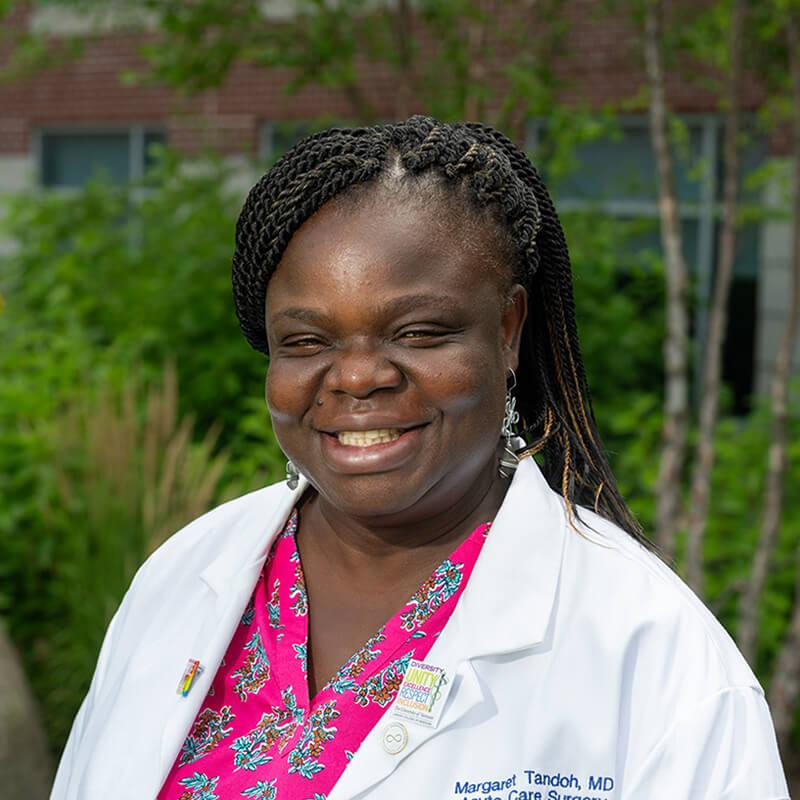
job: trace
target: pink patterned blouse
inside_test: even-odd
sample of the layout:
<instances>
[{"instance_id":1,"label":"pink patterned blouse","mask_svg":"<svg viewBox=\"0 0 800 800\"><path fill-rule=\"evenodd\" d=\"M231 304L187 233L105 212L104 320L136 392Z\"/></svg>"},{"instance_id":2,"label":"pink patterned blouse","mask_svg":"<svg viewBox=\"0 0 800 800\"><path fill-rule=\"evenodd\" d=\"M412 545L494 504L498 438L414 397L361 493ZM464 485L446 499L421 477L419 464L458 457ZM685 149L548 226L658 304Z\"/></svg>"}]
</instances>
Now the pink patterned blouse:
<instances>
[{"instance_id":1,"label":"pink patterned blouse","mask_svg":"<svg viewBox=\"0 0 800 800\"><path fill-rule=\"evenodd\" d=\"M223 658L207 696L159 794L157 800L230 800L249 797L258 800L325 800L358 747L393 702L410 659L423 660L447 622L474 567L491 523L485 523L474 530L416 591L409 601L362 646L336 673L310 703L307 676L308 603L296 539L299 512L295 509L271 550L249 604Z\"/></svg>"}]
</instances>

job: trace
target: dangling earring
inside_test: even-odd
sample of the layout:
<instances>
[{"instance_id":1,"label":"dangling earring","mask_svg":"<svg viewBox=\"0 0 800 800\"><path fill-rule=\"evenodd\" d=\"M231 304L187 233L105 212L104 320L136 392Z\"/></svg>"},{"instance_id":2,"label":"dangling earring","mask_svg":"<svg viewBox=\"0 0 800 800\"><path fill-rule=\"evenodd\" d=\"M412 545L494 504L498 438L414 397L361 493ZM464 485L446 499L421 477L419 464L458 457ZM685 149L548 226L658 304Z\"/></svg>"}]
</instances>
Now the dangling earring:
<instances>
[{"instance_id":1,"label":"dangling earring","mask_svg":"<svg viewBox=\"0 0 800 800\"><path fill-rule=\"evenodd\" d=\"M511 368L512 383L507 389L505 403L505 411L501 431L501 436L504 440L503 445L503 451L500 457L499 474L504 478L510 478L518 466L519 460L514 450L513 445L515 437L514 426L518 423L520 416L516 408L516 398L511 394L516 385L516 377L514 372Z\"/></svg>"},{"instance_id":2,"label":"dangling earring","mask_svg":"<svg viewBox=\"0 0 800 800\"><path fill-rule=\"evenodd\" d=\"M299 472L291 460L287 460L286 467L286 480L288 487L292 490L296 489L299 484Z\"/></svg>"}]
</instances>

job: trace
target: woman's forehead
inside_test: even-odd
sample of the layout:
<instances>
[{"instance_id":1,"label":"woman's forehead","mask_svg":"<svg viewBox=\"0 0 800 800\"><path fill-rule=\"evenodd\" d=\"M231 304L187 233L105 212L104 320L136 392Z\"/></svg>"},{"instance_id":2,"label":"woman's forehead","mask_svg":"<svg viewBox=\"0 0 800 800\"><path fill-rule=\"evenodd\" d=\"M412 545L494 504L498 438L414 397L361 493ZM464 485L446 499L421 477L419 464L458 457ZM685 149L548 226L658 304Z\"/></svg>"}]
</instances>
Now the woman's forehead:
<instances>
[{"instance_id":1,"label":"woman's forehead","mask_svg":"<svg viewBox=\"0 0 800 800\"><path fill-rule=\"evenodd\" d=\"M332 285L342 291L351 291L356 296L366 291L388 291L418 287L420 291L444 291L454 283L473 291L488 280L496 287L509 281L510 270L497 246L497 235L490 225L478 223L477 217L449 203L432 204L429 198L405 197L400 203L390 195L379 193L358 203L330 201L305 222L292 238L269 285L268 298L275 288L280 293L306 291Z\"/></svg>"}]
</instances>

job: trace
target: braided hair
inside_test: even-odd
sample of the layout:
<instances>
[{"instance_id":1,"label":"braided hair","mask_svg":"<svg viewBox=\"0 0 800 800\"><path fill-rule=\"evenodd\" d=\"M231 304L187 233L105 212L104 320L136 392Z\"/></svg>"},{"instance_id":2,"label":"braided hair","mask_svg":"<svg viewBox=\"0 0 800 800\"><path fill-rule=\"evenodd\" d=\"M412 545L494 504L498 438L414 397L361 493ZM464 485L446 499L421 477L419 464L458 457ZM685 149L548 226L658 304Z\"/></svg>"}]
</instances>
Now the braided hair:
<instances>
[{"instance_id":1,"label":"braided hair","mask_svg":"<svg viewBox=\"0 0 800 800\"><path fill-rule=\"evenodd\" d=\"M265 322L266 287L295 231L331 198L368 191L382 182L399 179L418 186L433 179L439 189L469 204L473 212L491 214L510 249L511 279L528 290L530 312L523 329L516 392L520 415L519 432L530 444L518 456L543 455L543 473L550 486L564 497L570 522L578 505L588 506L650 547L619 492L597 431L577 334L570 262L562 227L543 182L526 155L502 133L480 123L445 124L426 116L415 116L402 123L348 129L334 128L306 137L284 154L250 191L237 222L233 272L233 296L241 328L252 347L268 356Z\"/></svg>"}]
</instances>

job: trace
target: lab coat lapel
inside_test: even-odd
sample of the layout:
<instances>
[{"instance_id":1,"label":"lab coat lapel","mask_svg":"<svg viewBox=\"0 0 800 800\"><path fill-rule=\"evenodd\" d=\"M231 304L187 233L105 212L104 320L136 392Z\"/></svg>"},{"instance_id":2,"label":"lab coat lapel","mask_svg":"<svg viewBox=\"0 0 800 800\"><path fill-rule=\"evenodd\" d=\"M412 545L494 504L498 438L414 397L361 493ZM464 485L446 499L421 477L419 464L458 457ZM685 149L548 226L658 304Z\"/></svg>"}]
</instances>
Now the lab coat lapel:
<instances>
[{"instance_id":1,"label":"lab coat lapel","mask_svg":"<svg viewBox=\"0 0 800 800\"><path fill-rule=\"evenodd\" d=\"M167 775L209 689L235 629L248 602L272 542L283 526L292 508L308 485L304 478L294 492L288 490L273 507L271 518L262 517L263 507L239 522L236 530L229 533L219 554L197 578L197 596L192 599L191 607L183 610L183 624L177 636L168 642L163 661L169 666L163 671L168 678L160 690L166 699L167 711L160 744L159 782L153 793L157 792ZM185 698L176 691L181 672L190 658L199 660L204 669L203 674L195 681Z\"/></svg>"},{"instance_id":2,"label":"lab coat lapel","mask_svg":"<svg viewBox=\"0 0 800 800\"><path fill-rule=\"evenodd\" d=\"M329 796L329 800L349 800L363 793L390 775L410 755L429 740L441 735L482 704L490 707L492 700L487 686L481 682L474 662L481 657L510 653L542 645L546 639L555 603L563 553L565 518L561 499L550 489L534 460L529 457L520 464L467 585L450 619L426 658L427 662L444 667L454 681L437 729L406 723L409 744L397 755L388 754L383 746L383 735L392 718L390 709L366 737Z\"/></svg>"},{"instance_id":3,"label":"lab coat lapel","mask_svg":"<svg viewBox=\"0 0 800 800\"><path fill-rule=\"evenodd\" d=\"M167 672L170 680L162 688L167 700L168 712L162 733L160 749L159 788L168 773L206 696L207 692L257 578L260 570L259 563L250 565L237 576L235 589L222 596L217 596L207 587L202 587L203 597L193 610L198 614L197 626L190 629L185 637L180 637L165 658L171 662L171 668ZM198 659L204 670L200 678L195 681L186 697L177 693L177 685L183 670L189 658Z\"/></svg>"},{"instance_id":4,"label":"lab coat lapel","mask_svg":"<svg viewBox=\"0 0 800 800\"><path fill-rule=\"evenodd\" d=\"M502 506L499 510L470 580L449 623L462 632L464 646L468 658L514 652L542 643L545 639L556 599L566 536L567 519L563 498L552 490L531 456L520 463Z\"/></svg>"}]
</instances>

